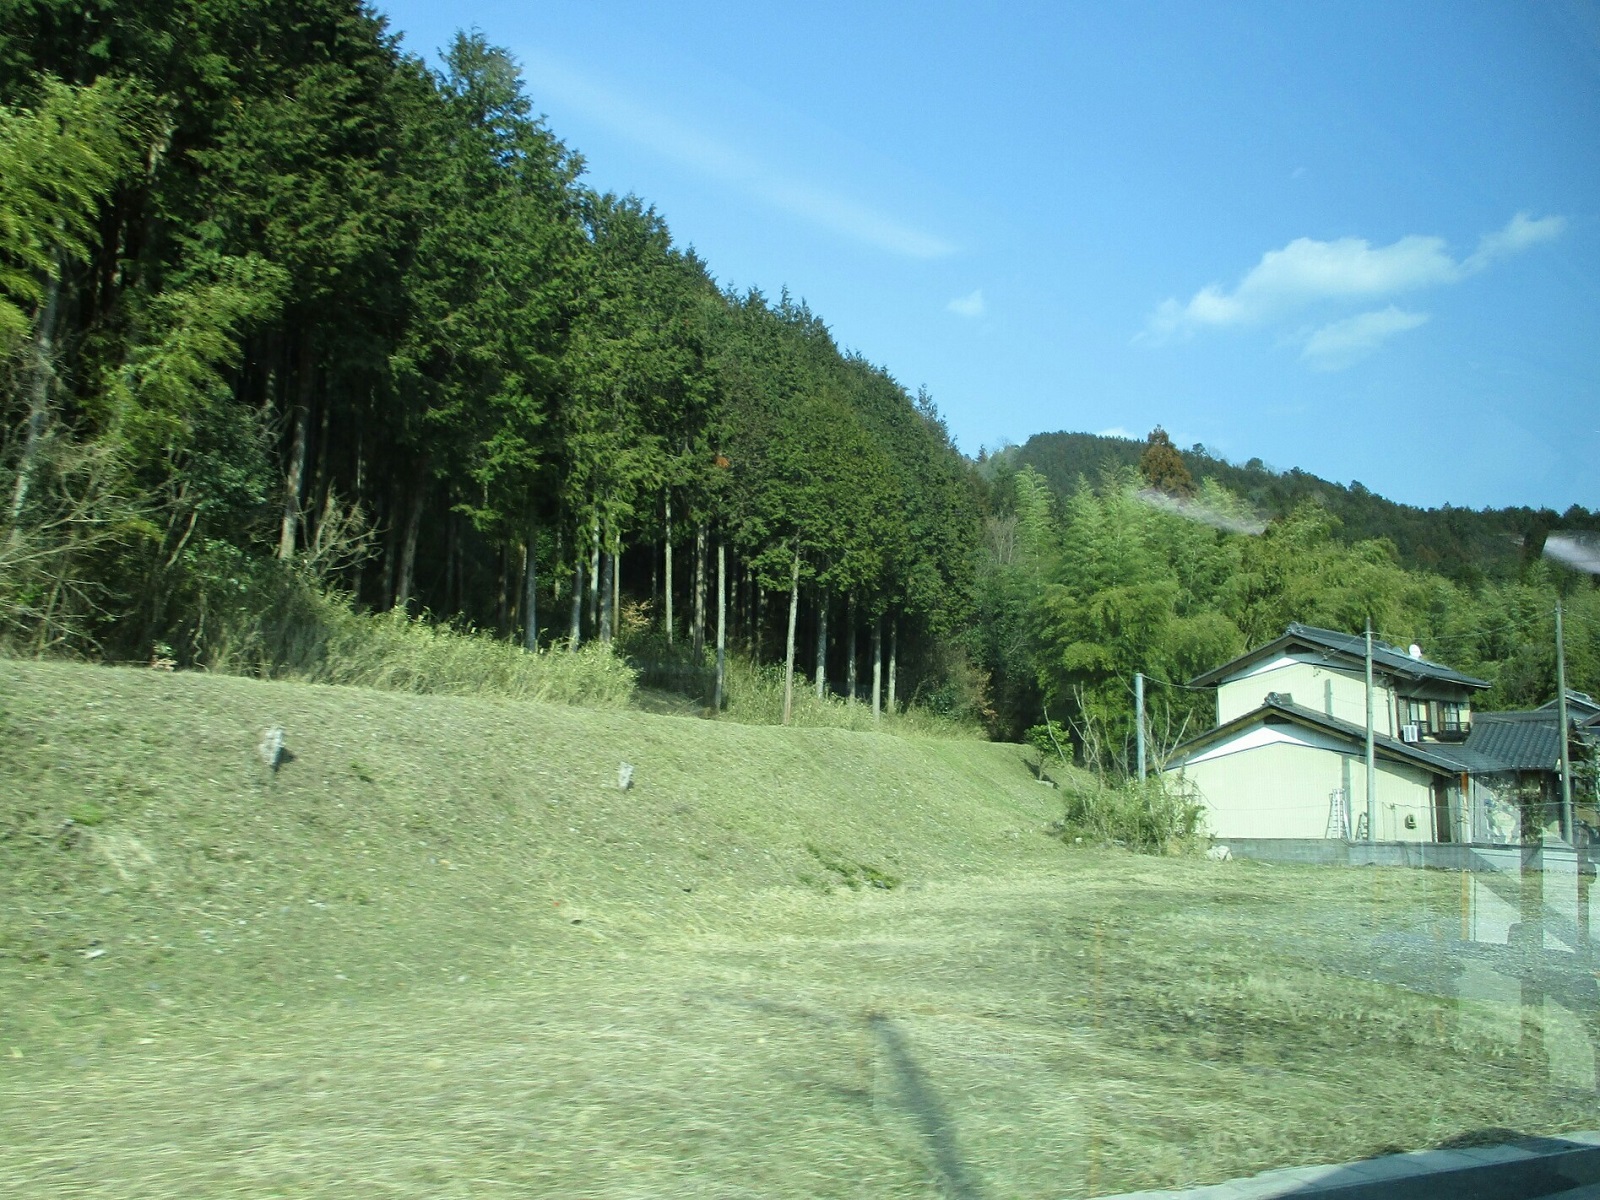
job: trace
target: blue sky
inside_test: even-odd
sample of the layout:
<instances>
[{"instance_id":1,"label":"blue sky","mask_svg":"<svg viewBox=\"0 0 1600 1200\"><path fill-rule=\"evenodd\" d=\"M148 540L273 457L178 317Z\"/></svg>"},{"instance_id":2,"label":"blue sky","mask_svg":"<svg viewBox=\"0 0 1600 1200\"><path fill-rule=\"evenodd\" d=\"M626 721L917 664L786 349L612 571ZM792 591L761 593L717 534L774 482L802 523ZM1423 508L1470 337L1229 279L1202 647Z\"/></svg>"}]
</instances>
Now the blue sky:
<instances>
[{"instance_id":1,"label":"blue sky","mask_svg":"<svg viewBox=\"0 0 1600 1200\"><path fill-rule=\"evenodd\" d=\"M520 59L534 106L587 162L591 186L639 195L662 211L680 244L695 246L721 283L803 296L845 346L884 366L911 390L926 384L966 452L1058 429L1143 435L1155 424L1232 460L1299 468L1414 504L1600 506L1600 5L1591 0L1382 4L764 4L393 0L379 5L411 50L429 55L470 26Z\"/></svg>"}]
</instances>

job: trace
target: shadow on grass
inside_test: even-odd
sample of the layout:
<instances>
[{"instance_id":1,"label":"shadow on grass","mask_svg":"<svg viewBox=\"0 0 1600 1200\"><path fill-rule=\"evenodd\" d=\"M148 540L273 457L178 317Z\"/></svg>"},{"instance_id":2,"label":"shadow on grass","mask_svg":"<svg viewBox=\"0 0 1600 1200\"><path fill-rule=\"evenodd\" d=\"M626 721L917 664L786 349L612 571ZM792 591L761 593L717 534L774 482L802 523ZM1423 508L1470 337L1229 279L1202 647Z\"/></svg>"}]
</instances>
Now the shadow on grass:
<instances>
[{"instance_id":1,"label":"shadow on grass","mask_svg":"<svg viewBox=\"0 0 1600 1200\"><path fill-rule=\"evenodd\" d=\"M981 1194L961 1156L950 1121L920 1071L903 1036L891 1020L883 1013L870 1013L867 1018L868 1026L883 1050L892 1068L898 1101L915 1123L918 1134L931 1155L946 1194L959 1200L978 1200Z\"/></svg>"}]
</instances>

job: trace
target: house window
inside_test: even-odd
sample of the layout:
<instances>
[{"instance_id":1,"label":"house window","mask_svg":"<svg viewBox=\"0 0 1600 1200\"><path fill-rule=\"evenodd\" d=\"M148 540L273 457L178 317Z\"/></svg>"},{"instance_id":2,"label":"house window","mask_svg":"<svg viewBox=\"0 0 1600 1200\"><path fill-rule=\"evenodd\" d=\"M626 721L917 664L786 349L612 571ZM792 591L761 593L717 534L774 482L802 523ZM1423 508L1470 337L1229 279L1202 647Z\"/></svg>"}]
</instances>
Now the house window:
<instances>
[{"instance_id":1,"label":"house window","mask_svg":"<svg viewBox=\"0 0 1600 1200\"><path fill-rule=\"evenodd\" d=\"M1419 731L1426 731L1431 729L1428 701L1422 700L1409 700L1404 700L1403 724L1416 725Z\"/></svg>"},{"instance_id":2,"label":"house window","mask_svg":"<svg viewBox=\"0 0 1600 1200\"><path fill-rule=\"evenodd\" d=\"M1458 733L1467 731L1468 725L1467 706L1459 702L1441 701L1438 706L1439 712L1439 720L1438 729L1442 732Z\"/></svg>"}]
</instances>

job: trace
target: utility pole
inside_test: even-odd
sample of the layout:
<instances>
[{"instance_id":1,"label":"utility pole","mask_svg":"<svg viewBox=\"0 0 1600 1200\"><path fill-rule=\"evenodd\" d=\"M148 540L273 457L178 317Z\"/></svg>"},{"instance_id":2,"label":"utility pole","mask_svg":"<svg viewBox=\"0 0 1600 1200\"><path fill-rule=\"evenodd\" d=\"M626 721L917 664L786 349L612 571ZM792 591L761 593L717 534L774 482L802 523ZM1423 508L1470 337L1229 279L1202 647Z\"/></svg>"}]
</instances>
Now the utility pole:
<instances>
[{"instance_id":1,"label":"utility pole","mask_svg":"<svg viewBox=\"0 0 1600 1200\"><path fill-rule=\"evenodd\" d=\"M1368 842L1376 841L1377 805L1375 791L1376 784L1374 728L1373 639L1370 615L1366 622L1365 645L1365 689L1366 727L1365 731L1367 826Z\"/></svg>"},{"instance_id":2,"label":"utility pole","mask_svg":"<svg viewBox=\"0 0 1600 1200\"><path fill-rule=\"evenodd\" d=\"M1137 766L1138 780L1143 781L1146 777L1146 731L1144 677L1141 671L1135 674L1135 687L1137 718L1136 723Z\"/></svg>"},{"instance_id":3,"label":"utility pole","mask_svg":"<svg viewBox=\"0 0 1600 1200\"><path fill-rule=\"evenodd\" d=\"M1564 659L1563 624L1561 603L1558 598L1555 611L1556 656L1557 660L1557 691L1558 732L1560 749L1561 790L1561 823L1566 838L1576 847L1577 841L1571 795L1571 766L1568 739L1568 717Z\"/></svg>"}]
</instances>

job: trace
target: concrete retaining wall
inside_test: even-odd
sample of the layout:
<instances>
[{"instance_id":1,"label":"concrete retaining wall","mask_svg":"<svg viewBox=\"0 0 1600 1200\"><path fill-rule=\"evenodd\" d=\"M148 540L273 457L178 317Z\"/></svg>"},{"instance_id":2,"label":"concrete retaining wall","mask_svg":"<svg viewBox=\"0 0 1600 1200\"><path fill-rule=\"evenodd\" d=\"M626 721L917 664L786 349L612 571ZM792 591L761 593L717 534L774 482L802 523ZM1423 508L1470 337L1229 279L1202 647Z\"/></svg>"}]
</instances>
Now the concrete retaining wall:
<instances>
[{"instance_id":1,"label":"concrete retaining wall","mask_svg":"<svg viewBox=\"0 0 1600 1200\"><path fill-rule=\"evenodd\" d=\"M1391 842L1349 842L1323 839L1217 838L1214 844L1227 847L1234 857L1292 865L1419 867L1456 871L1517 872L1525 868L1574 875L1578 869L1577 853L1569 846L1526 847L1482 844ZM1600 857L1591 850L1588 857Z\"/></svg>"}]
</instances>

